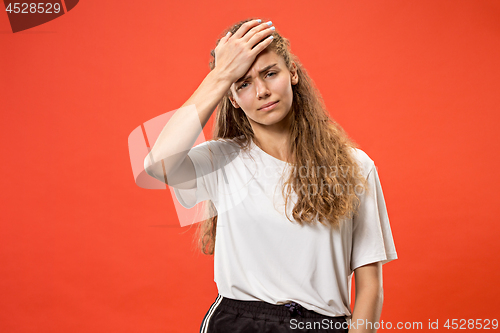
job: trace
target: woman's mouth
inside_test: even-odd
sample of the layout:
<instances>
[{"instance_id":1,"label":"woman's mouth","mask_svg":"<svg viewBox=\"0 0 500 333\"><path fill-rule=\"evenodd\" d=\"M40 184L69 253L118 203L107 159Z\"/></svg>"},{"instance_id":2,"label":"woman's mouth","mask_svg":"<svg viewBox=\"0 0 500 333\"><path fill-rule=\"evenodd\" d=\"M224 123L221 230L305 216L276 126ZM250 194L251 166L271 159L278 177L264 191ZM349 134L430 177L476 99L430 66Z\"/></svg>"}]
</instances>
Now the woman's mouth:
<instances>
[{"instance_id":1,"label":"woman's mouth","mask_svg":"<svg viewBox=\"0 0 500 333\"><path fill-rule=\"evenodd\" d=\"M278 101L274 102L274 103L270 105L259 109L259 111L267 111L271 110L276 107L276 105L280 102Z\"/></svg>"}]
</instances>

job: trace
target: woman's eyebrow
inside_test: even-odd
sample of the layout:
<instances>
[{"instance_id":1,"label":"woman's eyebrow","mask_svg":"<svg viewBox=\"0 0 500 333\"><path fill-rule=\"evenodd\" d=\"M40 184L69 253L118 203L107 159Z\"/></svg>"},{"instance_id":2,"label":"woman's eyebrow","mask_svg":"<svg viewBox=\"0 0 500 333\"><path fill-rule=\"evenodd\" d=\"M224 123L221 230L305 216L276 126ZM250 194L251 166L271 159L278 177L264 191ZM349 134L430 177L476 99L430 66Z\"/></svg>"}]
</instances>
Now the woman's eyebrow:
<instances>
[{"instance_id":1,"label":"woman's eyebrow","mask_svg":"<svg viewBox=\"0 0 500 333\"><path fill-rule=\"evenodd\" d=\"M260 74L277 65L277 63L274 63L274 64L264 67L263 69L259 71L259 75ZM244 77L239 79L234 83L236 83L246 80L246 79L251 77L251 75L247 75Z\"/></svg>"}]
</instances>

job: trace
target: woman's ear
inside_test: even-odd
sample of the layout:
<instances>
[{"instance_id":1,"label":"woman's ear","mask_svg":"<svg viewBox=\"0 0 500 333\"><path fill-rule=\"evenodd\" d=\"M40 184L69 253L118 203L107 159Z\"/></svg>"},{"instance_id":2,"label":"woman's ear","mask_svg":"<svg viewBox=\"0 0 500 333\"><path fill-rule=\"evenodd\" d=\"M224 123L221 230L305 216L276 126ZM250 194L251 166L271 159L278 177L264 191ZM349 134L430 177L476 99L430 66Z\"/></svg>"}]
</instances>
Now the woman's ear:
<instances>
[{"instance_id":1,"label":"woman's ear","mask_svg":"<svg viewBox=\"0 0 500 333\"><path fill-rule=\"evenodd\" d=\"M234 97L229 97L230 102L232 103L233 107L237 109L238 108L240 108L238 104L233 98Z\"/></svg>"},{"instance_id":2,"label":"woman's ear","mask_svg":"<svg viewBox=\"0 0 500 333\"><path fill-rule=\"evenodd\" d=\"M297 84L299 79L298 74L296 63L292 62L292 70L290 71L291 79L291 83L292 85L296 85Z\"/></svg>"}]
</instances>

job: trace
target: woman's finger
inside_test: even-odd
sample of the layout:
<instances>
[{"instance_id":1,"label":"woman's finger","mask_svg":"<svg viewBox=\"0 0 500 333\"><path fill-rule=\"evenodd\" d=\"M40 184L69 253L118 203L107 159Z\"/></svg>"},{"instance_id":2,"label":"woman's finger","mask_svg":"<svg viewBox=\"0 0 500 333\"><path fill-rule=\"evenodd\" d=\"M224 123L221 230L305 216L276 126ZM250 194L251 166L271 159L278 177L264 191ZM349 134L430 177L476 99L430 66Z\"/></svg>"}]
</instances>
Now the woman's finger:
<instances>
[{"instance_id":1,"label":"woman's finger","mask_svg":"<svg viewBox=\"0 0 500 333\"><path fill-rule=\"evenodd\" d=\"M259 20L252 20L245 23L241 25L235 33L234 35L236 38L240 38L244 36L250 29L256 26L261 23L261 22L260 18Z\"/></svg>"}]
</instances>

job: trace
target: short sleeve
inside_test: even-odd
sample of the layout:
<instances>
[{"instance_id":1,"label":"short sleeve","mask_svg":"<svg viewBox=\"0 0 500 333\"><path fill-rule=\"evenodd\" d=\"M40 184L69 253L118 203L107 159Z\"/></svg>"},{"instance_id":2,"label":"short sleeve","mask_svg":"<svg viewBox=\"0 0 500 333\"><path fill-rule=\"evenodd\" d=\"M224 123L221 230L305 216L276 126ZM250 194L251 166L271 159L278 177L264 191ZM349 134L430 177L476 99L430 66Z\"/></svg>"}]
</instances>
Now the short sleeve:
<instances>
[{"instance_id":1,"label":"short sleeve","mask_svg":"<svg viewBox=\"0 0 500 333\"><path fill-rule=\"evenodd\" d=\"M398 258L393 239L384 198L377 170L374 164L367 176L369 191L364 191L360 196L360 204L358 208L358 214L353 217L353 226L351 262L351 270L367 264L380 261L384 264Z\"/></svg>"},{"instance_id":2,"label":"short sleeve","mask_svg":"<svg viewBox=\"0 0 500 333\"><path fill-rule=\"evenodd\" d=\"M217 145L211 144L207 141L200 144L192 148L188 153L188 155L192 162L196 173L196 187L191 189L186 189L174 188L174 192L177 199L182 206L188 209L194 207L199 203L210 199L213 203L216 199L217 185L217 157L219 154L214 153L214 148L217 149Z\"/></svg>"}]
</instances>

